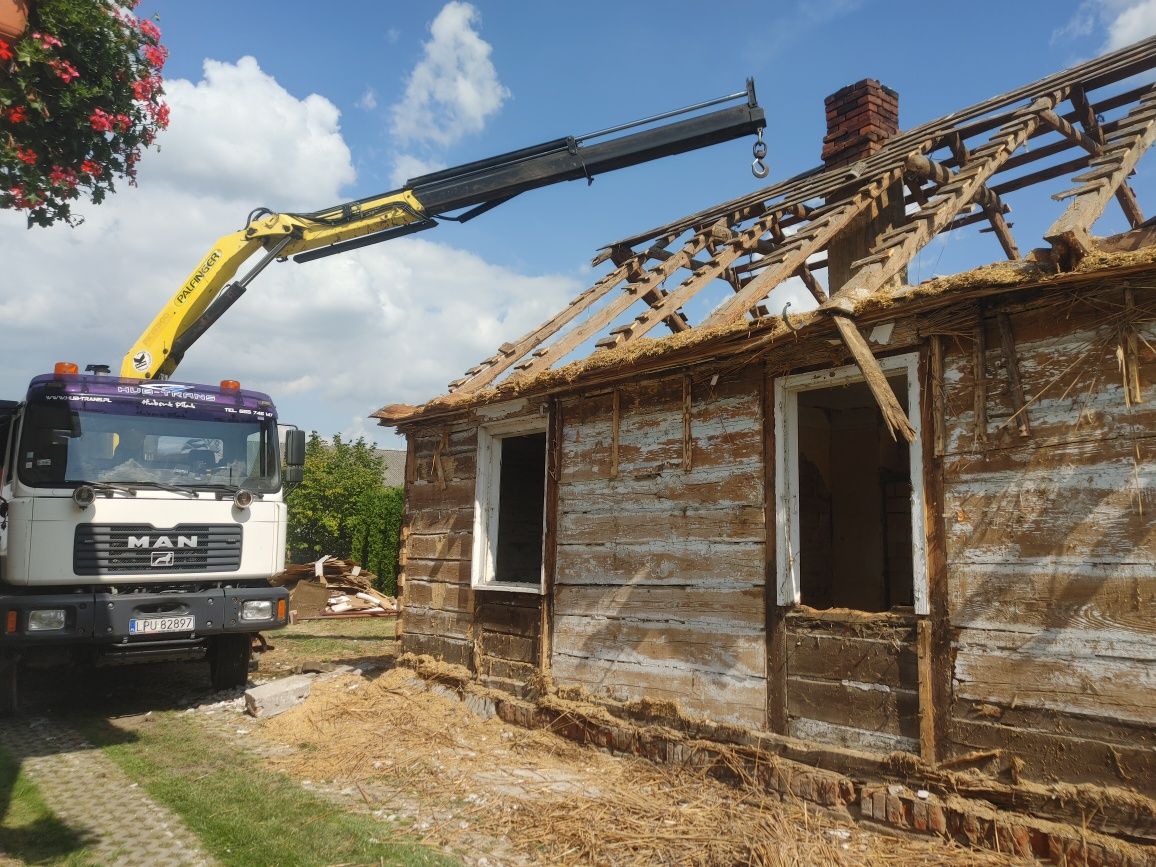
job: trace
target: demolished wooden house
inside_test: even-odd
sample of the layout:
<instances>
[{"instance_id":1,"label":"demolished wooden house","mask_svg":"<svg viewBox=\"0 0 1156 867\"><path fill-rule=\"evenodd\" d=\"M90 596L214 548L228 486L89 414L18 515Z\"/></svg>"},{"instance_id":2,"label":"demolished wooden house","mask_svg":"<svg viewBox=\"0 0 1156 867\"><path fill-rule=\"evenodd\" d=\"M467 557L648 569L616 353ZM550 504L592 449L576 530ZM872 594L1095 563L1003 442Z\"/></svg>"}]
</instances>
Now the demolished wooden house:
<instances>
[{"instance_id":1,"label":"demolished wooden house","mask_svg":"<svg viewBox=\"0 0 1156 867\"><path fill-rule=\"evenodd\" d=\"M1125 838L1156 843L1156 665L1156 236L1129 181L1156 134L1156 39L1150 39L902 133L894 92L870 80L828 97L823 167L609 246L599 258L610 270L558 315L488 358L423 407L388 406L376 415L408 439L402 639L404 649L468 667L480 682L518 694L549 683L611 702L639 701L752 731L807 756L907 753L929 769L976 755L1001 755L1016 781L1083 783L1134 791L1142 802ZM915 284L908 269L935 239L980 224L995 264ZM1008 213L1010 201L1050 212L1038 249L1027 250ZM1092 231L1109 208L1125 230L1100 239ZM815 310L785 305L790 284L813 296Z\"/></svg>"}]
</instances>

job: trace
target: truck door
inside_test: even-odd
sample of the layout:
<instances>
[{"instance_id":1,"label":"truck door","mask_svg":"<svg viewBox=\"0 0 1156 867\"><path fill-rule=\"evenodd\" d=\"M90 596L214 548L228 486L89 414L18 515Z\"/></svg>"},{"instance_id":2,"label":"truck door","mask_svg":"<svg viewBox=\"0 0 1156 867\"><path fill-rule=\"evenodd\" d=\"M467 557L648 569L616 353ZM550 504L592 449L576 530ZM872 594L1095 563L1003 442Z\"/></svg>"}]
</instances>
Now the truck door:
<instances>
[{"instance_id":1,"label":"truck door","mask_svg":"<svg viewBox=\"0 0 1156 867\"><path fill-rule=\"evenodd\" d=\"M7 499L11 492L11 470L13 463L9 455L13 447L12 442L15 437L16 418L20 407L19 401L0 401L0 583L4 582L6 576L7 556L7 514L8 506Z\"/></svg>"}]
</instances>

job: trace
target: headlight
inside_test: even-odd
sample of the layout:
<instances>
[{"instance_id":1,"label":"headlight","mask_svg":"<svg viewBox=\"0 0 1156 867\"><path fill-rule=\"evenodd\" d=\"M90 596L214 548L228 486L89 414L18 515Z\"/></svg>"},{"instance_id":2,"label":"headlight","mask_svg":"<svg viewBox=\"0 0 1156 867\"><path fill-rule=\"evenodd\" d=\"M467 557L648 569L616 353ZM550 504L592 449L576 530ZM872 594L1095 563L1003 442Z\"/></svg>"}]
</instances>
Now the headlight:
<instances>
[{"instance_id":1,"label":"headlight","mask_svg":"<svg viewBox=\"0 0 1156 867\"><path fill-rule=\"evenodd\" d=\"M66 624L66 613L64 609L45 609L41 610L33 610L29 612L27 627L28 631L50 631L63 629Z\"/></svg>"},{"instance_id":2,"label":"headlight","mask_svg":"<svg viewBox=\"0 0 1156 867\"><path fill-rule=\"evenodd\" d=\"M273 615L273 602L270 600L250 600L242 603L241 612L241 619L244 621L267 620L272 619Z\"/></svg>"},{"instance_id":3,"label":"headlight","mask_svg":"<svg viewBox=\"0 0 1156 867\"><path fill-rule=\"evenodd\" d=\"M78 508L85 509L93 503L96 495L94 489L88 485L80 485L74 489L73 497L74 501Z\"/></svg>"},{"instance_id":4,"label":"headlight","mask_svg":"<svg viewBox=\"0 0 1156 867\"><path fill-rule=\"evenodd\" d=\"M242 489L237 491L234 498L234 506L239 509L246 509L252 504L254 497L253 493L247 490Z\"/></svg>"}]
</instances>

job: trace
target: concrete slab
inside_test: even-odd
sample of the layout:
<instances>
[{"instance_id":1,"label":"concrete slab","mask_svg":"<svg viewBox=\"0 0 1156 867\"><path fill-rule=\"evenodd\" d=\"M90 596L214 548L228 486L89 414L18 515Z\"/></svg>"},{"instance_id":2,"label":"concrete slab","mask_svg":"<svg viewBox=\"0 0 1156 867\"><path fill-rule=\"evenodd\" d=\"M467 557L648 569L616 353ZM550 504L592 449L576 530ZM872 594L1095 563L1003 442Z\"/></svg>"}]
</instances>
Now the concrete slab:
<instances>
[{"instance_id":1,"label":"concrete slab","mask_svg":"<svg viewBox=\"0 0 1156 867\"><path fill-rule=\"evenodd\" d=\"M247 690L244 695L245 699L246 712L255 717L265 718L277 715L303 702L308 698L314 677L309 675L296 675L276 680Z\"/></svg>"}]
</instances>

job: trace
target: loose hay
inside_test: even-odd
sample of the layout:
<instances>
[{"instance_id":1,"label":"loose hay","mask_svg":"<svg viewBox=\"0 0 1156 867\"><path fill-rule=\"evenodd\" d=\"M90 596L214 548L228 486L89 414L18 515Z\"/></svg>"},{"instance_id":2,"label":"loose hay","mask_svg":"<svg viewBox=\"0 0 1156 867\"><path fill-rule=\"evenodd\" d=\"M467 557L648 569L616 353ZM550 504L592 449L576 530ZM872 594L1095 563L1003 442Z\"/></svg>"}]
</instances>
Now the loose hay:
<instances>
[{"instance_id":1,"label":"loose hay","mask_svg":"<svg viewBox=\"0 0 1156 867\"><path fill-rule=\"evenodd\" d=\"M437 818L427 829L427 841L494 860L491 842L507 850L497 860L564 865L592 864L751 865L824 864L1007 864L1006 858L967 851L947 843L883 836L836 820L803 804L786 803L752 787L729 787L691 768L657 766L640 759L614 757L541 730L528 730L477 717L443 687L431 687L405 670L393 669L370 683L352 676L317 684L309 702L262 724L265 735L301 749L275 761L296 775L356 787L369 806L390 808L391 800L419 800L425 815Z\"/></svg>"}]
</instances>

